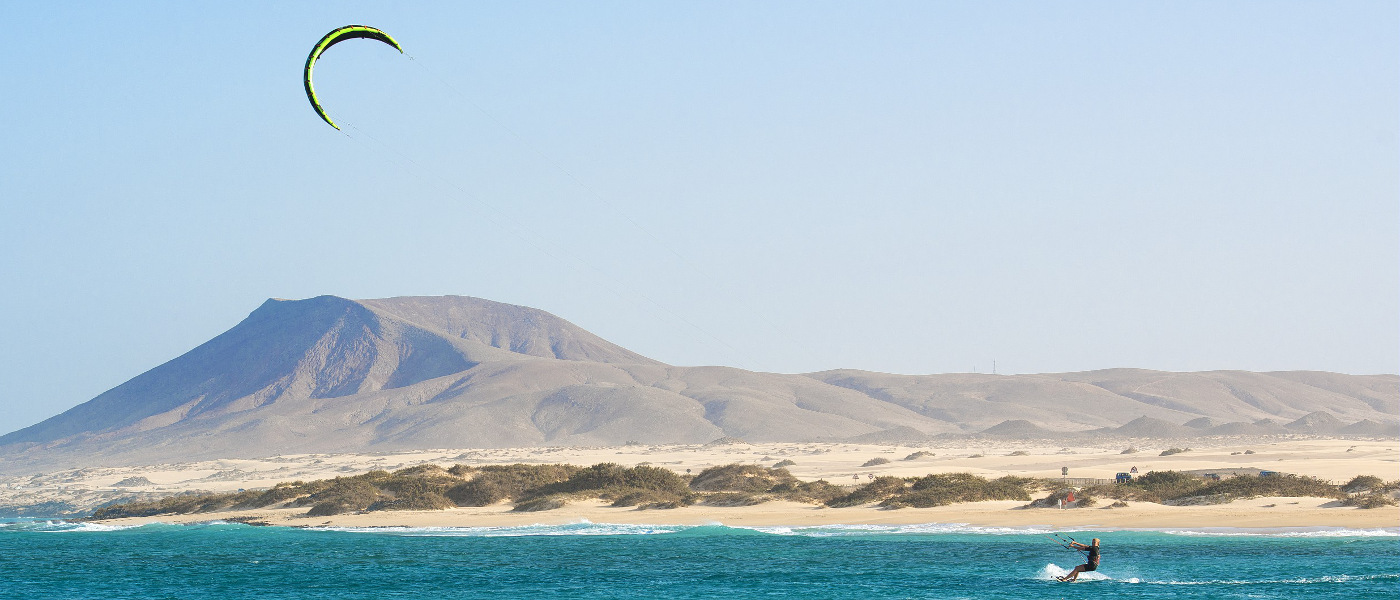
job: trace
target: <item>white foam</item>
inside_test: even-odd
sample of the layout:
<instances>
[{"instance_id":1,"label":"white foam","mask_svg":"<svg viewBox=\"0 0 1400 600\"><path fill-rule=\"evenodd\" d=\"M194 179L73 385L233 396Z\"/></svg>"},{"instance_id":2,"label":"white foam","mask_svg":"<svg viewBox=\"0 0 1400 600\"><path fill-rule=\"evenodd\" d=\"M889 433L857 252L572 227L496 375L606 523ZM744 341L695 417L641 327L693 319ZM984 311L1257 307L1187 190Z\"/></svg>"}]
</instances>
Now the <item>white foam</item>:
<instances>
[{"instance_id":1,"label":"white foam","mask_svg":"<svg viewBox=\"0 0 1400 600\"><path fill-rule=\"evenodd\" d=\"M1069 531L1040 526L1008 527L977 526L964 523L935 523L895 525L843 524L804 526L729 526L716 522L699 525L658 524L654 525L597 523L585 519L561 525L537 524L518 526L473 527L316 527L310 529L341 532L388 534L410 536L475 536L492 537L525 536L614 535L648 535L674 533L706 527L748 531L781 536L820 537L846 537L880 535L935 535L958 534L987 535L1042 535ZM1162 528L1110 529L1083 528L1072 530L1079 532L1106 532L1110 531L1151 532L1185 536L1224 537L1343 538L1400 537L1400 529L1292 528L1249 529L1241 528L1167 529Z\"/></svg>"},{"instance_id":2,"label":"white foam","mask_svg":"<svg viewBox=\"0 0 1400 600\"><path fill-rule=\"evenodd\" d=\"M1159 585L1255 585L1336 583L1357 581L1400 579L1400 573L1391 573L1387 574L1319 576L1313 577L1282 579L1247 580L1208 580L1192 581L1170 580L1149 580L1144 583Z\"/></svg>"},{"instance_id":3,"label":"white foam","mask_svg":"<svg viewBox=\"0 0 1400 600\"><path fill-rule=\"evenodd\" d=\"M1058 578L1068 575L1072 569L1067 569L1059 566L1053 563L1048 563L1036 574L1035 578L1041 580L1054 581ZM1111 581L1111 578L1097 571L1084 572L1079 575L1077 581ZM1137 577L1125 581L1131 583L1138 583Z\"/></svg>"},{"instance_id":4,"label":"white foam","mask_svg":"<svg viewBox=\"0 0 1400 600\"><path fill-rule=\"evenodd\" d=\"M1313 527L1309 528L1213 528L1191 529L1145 529L1140 531L1154 531L1175 535L1206 537L1270 537L1293 538L1329 538L1352 537L1400 537L1400 528L1353 529L1336 527Z\"/></svg>"},{"instance_id":5,"label":"white foam","mask_svg":"<svg viewBox=\"0 0 1400 600\"><path fill-rule=\"evenodd\" d=\"M70 532L105 532L120 531L139 527L139 525L114 525L84 522L74 523L62 520L46 520L44 521L20 521L4 523L0 523L0 529L51 533Z\"/></svg>"},{"instance_id":6,"label":"white foam","mask_svg":"<svg viewBox=\"0 0 1400 600\"><path fill-rule=\"evenodd\" d=\"M902 525L833 525L811 526L727 526L716 521L697 526L665 524L653 525L598 523L581 520L563 525L536 524L520 526L470 527L354 527L335 526L308 528L319 531L388 534L410 536L469 536L492 537L523 536L614 535L649 535L675 533L706 527L758 532L772 535L814 537L841 537L874 535L971 533L975 534L1012 535L1048 533L1050 529L971 526L964 523L945 524L941 523Z\"/></svg>"},{"instance_id":7,"label":"white foam","mask_svg":"<svg viewBox=\"0 0 1400 600\"><path fill-rule=\"evenodd\" d=\"M649 535L678 532L691 527L675 525L645 525L593 523L584 520L562 525L551 525L537 524L521 526L475 527L318 527L309 529L320 531L385 534L405 536L472 537L576 536L629 535Z\"/></svg>"},{"instance_id":8,"label":"white foam","mask_svg":"<svg viewBox=\"0 0 1400 600\"><path fill-rule=\"evenodd\" d=\"M878 534L955 534L1018 535L1048 534L1055 530L1035 527L999 527L977 526L964 523L927 523L922 524L888 525L843 525L839 524L814 526L737 526L736 528L747 529L777 535L786 535L820 537L831 537Z\"/></svg>"},{"instance_id":9,"label":"white foam","mask_svg":"<svg viewBox=\"0 0 1400 600\"><path fill-rule=\"evenodd\" d=\"M122 531L139 527L142 525L113 525L86 522L75 524L71 529L64 529L61 531L94 532L103 532Z\"/></svg>"}]
</instances>

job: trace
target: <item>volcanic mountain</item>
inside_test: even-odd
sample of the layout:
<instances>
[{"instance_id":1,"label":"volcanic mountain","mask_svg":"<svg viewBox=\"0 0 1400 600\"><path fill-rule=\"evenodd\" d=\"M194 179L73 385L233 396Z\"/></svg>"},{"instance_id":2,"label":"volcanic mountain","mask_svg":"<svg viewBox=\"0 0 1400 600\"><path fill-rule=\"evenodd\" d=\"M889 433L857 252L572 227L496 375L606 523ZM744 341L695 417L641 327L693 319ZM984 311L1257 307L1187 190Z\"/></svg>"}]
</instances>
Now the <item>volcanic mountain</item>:
<instances>
[{"instance_id":1,"label":"volcanic mountain","mask_svg":"<svg viewBox=\"0 0 1400 600\"><path fill-rule=\"evenodd\" d=\"M1299 420L1331 431L1364 418L1390 432L1400 407L1400 379L1393 375L1354 376L1312 372L1260 373L1237 372L1177 373L1126 369L1053 375L895 375L849 370L804 374L760 373L725 367L677 367L664 364L610 343L548 312L461 296L354 300L325 296L302 300L269 300L229 331L62 414L0 437L0 465L98 465L321 452L360 452L436 448L702 443L727 436L752 441L800 441L974 433L1006 420L1025 419L1053 432L1112 429L1144 416L1174 424L1204 417L1217 421Z\"/></svg>"}]
</instances>

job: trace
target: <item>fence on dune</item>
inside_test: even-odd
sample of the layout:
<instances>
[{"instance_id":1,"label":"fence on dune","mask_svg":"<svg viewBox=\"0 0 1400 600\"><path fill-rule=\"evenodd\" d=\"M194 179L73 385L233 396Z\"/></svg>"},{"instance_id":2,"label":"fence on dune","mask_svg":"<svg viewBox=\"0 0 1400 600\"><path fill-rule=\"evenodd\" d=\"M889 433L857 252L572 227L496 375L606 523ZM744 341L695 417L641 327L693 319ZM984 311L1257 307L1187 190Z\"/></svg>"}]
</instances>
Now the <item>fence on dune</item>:
<instances>
[{"instance_id":1,"label":"fence on dune","mask_svg":"<svg viewBox=\"0 0 1400 600\"><path fill-rule=\"evenodd\" d=\"M1066 485L1082 487L1095 485L1110 484L1114 483L1113 479L1091 478L1084 478L1062 477L1053 479Z\"/></svg>"}]
</instances>

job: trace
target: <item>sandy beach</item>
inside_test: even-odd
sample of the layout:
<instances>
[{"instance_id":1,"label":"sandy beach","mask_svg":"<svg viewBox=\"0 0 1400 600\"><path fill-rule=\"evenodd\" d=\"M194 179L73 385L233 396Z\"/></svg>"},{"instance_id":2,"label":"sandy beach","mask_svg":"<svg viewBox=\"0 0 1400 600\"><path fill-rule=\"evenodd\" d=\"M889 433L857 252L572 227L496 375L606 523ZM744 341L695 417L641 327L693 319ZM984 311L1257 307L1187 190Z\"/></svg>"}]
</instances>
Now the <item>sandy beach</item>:
<instances>
[{"instance_id":1,"label":"sandy beach","mask_svg":"<svg viewBox=\"0 0 1400 600\"><path fill-rule=\"evenodd\" d=\"M1394 480L1400 467L1400 442L1384 440L1254 438L1180 442L1114 440L1091 446L1058 447L1052 443L1012 441L910 446L793 443L696 446L650 446L444 450L373 455L301 455L146 466L83 469L0 479L0 502L103 498L119 494L165 494L195 491L223 492L272 486L279 481L308 480L356 474L373 469L393 470L418 465L544 463L650 465L697 473L707 467L733 463L772 465L784 460L797 478L852 485L879 475L912 476L961 471L991 477L1010 475L1058 479L1066 466L1071 478L1106 479L1121 471L1265 469L1316 477L1340 484L1359 474ZM111 524L185 523L234 518L287 526L387 527L486 527L579 522L694 525L713 523L742 526L879 525L938 523L996 527L1204 528L1223 527L1279 528L1290 527L1400 528L1400 508L1360 509L1340 506L1328 498L1256 498L1209 506L1167 506L1139 501L1120 508L1023 509L1024 502L979 502L931 508L882 509L874 507L829 508L789 502L772 502L746 507L693 506L673 509L614 508L596 500L576 501L560 509L540 512L512 512L510 504L436 511L389 511L306 518L306 508L240 511L112 520ZM1190 451L1160 457L1166 448L1183 448L1190 444Z\"/></svg>"}]
</instances>

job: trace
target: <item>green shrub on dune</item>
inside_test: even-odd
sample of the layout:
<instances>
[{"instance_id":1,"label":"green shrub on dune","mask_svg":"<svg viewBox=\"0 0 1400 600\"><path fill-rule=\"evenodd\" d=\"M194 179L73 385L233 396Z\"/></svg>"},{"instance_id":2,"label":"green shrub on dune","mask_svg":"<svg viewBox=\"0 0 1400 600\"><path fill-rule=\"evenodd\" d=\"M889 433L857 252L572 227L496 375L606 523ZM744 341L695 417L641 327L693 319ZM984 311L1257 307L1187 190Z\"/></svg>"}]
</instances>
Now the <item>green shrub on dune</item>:
<instances>
[{"instance_id":1,"label":"green shrub on dune","mask_svg":"<svg viewBox=\"0 0 1400 600\"><path fill-rule=\"evenodd\" d=\"M1357 476L1343 485L1340 489L1348 494L1340 503L1344 506L1357 506L1357 508L1379 508L1396 505L1396 498L1394 492L1400 491L1400 481L1382 481L1378 476Z\"/></svg>"},{"instance_id":2,"label":"green shrub on dune","mask_svg":"<svg viewBox=\"0 0 1400 600\"><path fill-rule=\"evenodd\" d=\"M310 493L291 502L291 506L311 506L307 516L324 516L369 510L376 505L380 509L406 509L411 506L436 504L418 497L431 492L440 496L446 482L430 483L418 476L393 474L383 470L377 470L350 477L341 477L315 482L299 489ZM395 502L402 495L404 501Z\"/></svg>"},{"instance_id":3,"label":"green shrub on dune","mask_svg":"<svg viewBox=\"0 0 1400 600\"><path fill-rule=\"evenodd\" d=\"M1190 496L1202 496L1221 495L1230 500L1246 498L1270 496L1291 497L1314 497L1344 499L1345 494L1340 487L1314 477L1284 474L1262 477L1238 476L1215 481L1193 492Z\"/></svg>"},{"instance_id":4,"label":"green shrub on dune","mask_svg":"<svg viewBox=\"0 0 1400 600\"><path fill-rule=\"evenodd\" d=\"M442 478L432 477L400 477L396 476L376 483L377 487L396 496L420 494L430 492L441 493L460 479L453 477Z\"/></svg>"},{"instance_id":5,"label":"green shrub on dune","mask_svg":"<svg viewBox=\"0 0 1400 600\"><path fill-rule=\"evenodd\" d=\"M1400 481L1385 482L1379 477L1367 475L1362 475L1354 478L1340 488L1344 492L1349 495L1342 500L1342 505L1368 509L1397 505L1397 501L1393 493L1400 490Z\"/></svg>"},{"instance_id":6,"label":"green shrub on dune","mask_svg":"<svg viewBox=\"0 0 1400 600\"><path fill-rule=\"evenodd\" d=\"M602 497L606 500L611 500L610 506L617 507L636 507L646 509L659 509L676 508L693 504L695 499L695 494L677 494L671 492L647 489L629 488L609 488Z\"/></svg>"},{"instance_id":7,"label":"green shrub on dune","mask_svg":"<svg viewBox=\"0 0 1400 600\"><path fill-rule=\"evenodd\" d=\"M493 478L483 477L477 478L457 485L446 490L444 495L457 506L470 507L477 507L488 506L509 498L511 495L505 486Z\"/></svg>"},{"instance_id":8,"label":"green shrub on dune","mask_svg":"<svg viewBox=\"0 0 1400 600\"><path fill-rule=\"evenodd\" d=\"M398 470L391 474L396 478L421 478L440 479L451 478L455 479L457 476L449 473L449 471L438 465L430 463L425 463L418 465Z\"/></svg>"},{"instance_id":9,"label":"green shrub on dune","mask_svg":"<svg viewBox=\"0 0 1400 600\"><path fill-rule=\"evenodd\" d=\"M653 490L682 494L687 491L684 479L670 470L658 467L640 466L630 468L614 463L600 463L574 471L566 480L547 485L538 489L533 493L572 493L621 488L629 488Z\"/></svg>"},{"instance_id":10,"label":"green shrub on dune","mask_svg":"<svg viewBox=\"0 0 1400 600\"><path fill-rule=\"evenodd\" d=\"M512 489L517 487L521 490L530 489L553 483L567 480L582 469L578 466L563 464L514 464L510 465L490 465L473 469L484 474L490 474L504 481L509 481Z\"/></svg>"},{"instance_id":11,"label":"green shrub on dune","mask_svg":"<svg viewBox=\"0 0 1400 600\"><path fill-rule=\"evenodd\" d=\"M652 490L679 495L684 495L690 492L686 479L672 471L661 467L647 466L637 466L626 470L624 477L624 486L648 490Z\"/></svg>"},{"instance_id":12,"label":"green shrub on dune","mask_svg":"<svg viewBox=\"0 0 1400 600\"><path fill-rule=\"evenodd\" d=\"M627 486L626 467L615 463L599 463L579 470L565 480L545 487L557 492L576 492L594 490L599 490L611 487L622 487Z\"/></svg>"},{"instance_id":13,"label":"green shrub on dune","mask_svg":"<svg viewBox=\"0 0 1400 600\"><path fill-rule=\"evenodd\" d=\"M229 494L222 494L217 507L209 510L224 510L240 507L261 497L264 492L249 490L236 492Z\"/></svg>"},{"instance_id":14,"label":"green shrub on dune","mask_svg":"<svg viewBox=\"0 0 1400 600\"><path fill-rule=\"evenodd\" d=\"M309 483L299 481L278 483L271 488L242 503L235 505L235 508L261 508L276 505L321 491L329 484L329 480L322 480Z\"/></svg>"},{"instance_id":15,"label":"green shrub on dune","mask_svg":"<svg viewBox=\"0 0 1400 600\"><path fill-rule=\"evenodd\" d=\"M821 504L847 493L845 489L822 480L811 482L801 482L784 468L766 468L756 465L731 464L707 468L690 481L689 487L704 494L703 504L714 506L747 506L777 499L800 502Z\"/></svg>"},{"instance_id":16,"label":"green shrub on dune","mask_svg":"<svg viewBox=\"0 0 1400 600\"><path fill-rule=\"evenodd\" d=\"M1384 487L1384 481L1379 477L1368 475L1361 475L1354 478L1347 483L1341 486L1342 491L1349 493L1360 493L1378 490Z\"/></svg>"},{"instance_id":17,"label":"green shrub on dune","mask_svg":"<svg viewBox=\"0 0 1400 600\"><path fill-rule=\"evenodd\" d=\"M512 511L517 512L533 512L550 510L561 508L566 505L568 500L567 496L560 494L538 497L518 503L513 507Z\"/></svg>"},{"instance_id":18,"label":"green shrub on dune","mask_svg":"<svg viewBox=\"0 0 1400 600\"><path fill-rule=\"evenodd\" d=\"M1122 500L1134 500L1160 503L1164 500L1189 496L1206 484L1205 479L1193 474L1175 471L1153 471L1135 478L1123 484L1113 484L1101 486L1095 486L1091 488L1095 495Z\"/></svg>"},{"instance_id":19,"label":"green shrub on dune","mask_svg":"<svg viewBox=\"0 0 1400 600\"><path fill-rule=\"evenodd\" d=\"M1371 479L1359 477L1342 487L1316 478L1289 474L1279 474L1262 477L1245 475L1211 481L1193 474L1174 471L1158 471L1147 473L1126 483L1088 486L1075 491L1079 506L1089 506L1094 498L1110 498L1118 501L1131 500L1177 505L1219 504L1241 499L1273 496L1284 497L1316 497L1341 499L1344 504L1362 502L1347 494L1347 490L1353 487L1359 490L1372 483ZM1053 495L1036 502L1034 506L1053 506L1057 495ZM1058 494L1064 494L1068 490L1061 490Z\"/></svg>"},{"instance_id":20,"label":"green shrub on dune","mask_svg":"<svg viewBox=\"0 0 1400 600\"><path fill-rule=\"evenodd\" d=\"M741 492L756 493L765 492L779 485L794 483L799 481L784 468L771 469L756 465L730 464L707 468L692 479L689 484L690 489L707 492Z\"/></svg>"},{"instance_id":21,"label":"green shrub on dune","mask_svg":"<svg viewBox=\"0 0 1400 600\"><path fill-rule=\"evenodd\" d=\"M581 469L572 465L539 465L515 464L511 465L493 465L482 467L472 467L457 464L446 472L450 475L460 477L471 476L471 480L453 485L444 491L444 495L458 506L486 506L508 499L520 499L526 497L528 491L567 480Z\"/></svg>"},{"instance_id":22,"label":"green shrub on dune","mask_svg":"<svg viewBox=\"0 0 1400 600\"><path fill-rule=\"evenodd\" d=\"M826 505L834 508L858 506L874 502L880 502L904 492L907 488L907 482L902 478L890 476L881 476L845 495L828 501Z\"/></svg>"},{"instance_id":23,"label":"green shrub on dune","mask_svg":"<svg viewBox=\"0 0 1400 600\"><path fill-rule=\"evenodd\" d=\"M629 468L615 463L600 463L577 470L565 480L548 484L526 491L516 509L526 502L535 507L534 500L547 497L576 498L597 498L611 502L615 506L635 506L645 508L662 508L682 506L692 502L689 498L692 494L684 478L667 469L644 465Z\"/></svg>"},{"instance_id":24,"label":"green shrub on dune","mask_svg":"<svg viewBox=\"0 0 1400 600\"><path fill-rule=\"evenodd\" d=\"M1395 506L1398 502L1390 494L1372 491L1366 493L1351 495L1342 500L1341 505L1366 509L1380 508L1390 506Z\"/></svg>"},{"instance_id":25,"label":"green shrub on dune","mask_svg":"<svg viewBox=\"0 0 1400 600\"><path fill-rule=\"evenodd\" d=\"M371 483L370 478L339 478L327 489L298 500L297 505L312 505L306 516L326 516L366 510L378 501L392 498Z\"/></svg>"},{"instance_id":26,"label":"green shrub on dune","mask_svg":"<svg viewBox=\"0 0 1400 600\"><path fill-rule=\"evenodd\" d=\"M237 495L221 494L183 494L152 501L141 501L114 505L96 509L93 519L105 519L153 516L165 514L184 514L210 512L230 507L236 499L230 497L246 498L246 493Z\"/></svg>"},{"instance_id":27,"label":"green shrub on dune","mask_svg":"<svg viewBox=\"0 0 1400 600\"><path fill-rule=\"evenodd\" d=\"M915 479L907 492L890 497L881 502L881 507L898 508L910 507L921 508L968 502L999 500L1029 500L1030 496L1024 487L1031 479L1007 476L990 481L982 477L966 473L951 473L930 475Z\"/></svg>"},{"instance_id":28,"label":"green shrub on dune","mask_svg":"<svg viewBox=\"0 0 1400 600\"><path fill-rule=\"evenodd\" d=\"M454 503L443 494L452 480L445 480L434 477L397 477L380 485L380 490L393 496L392 497L378 500L368 506L365 510L371 511L382 510L439 510L453 507Z\"/></svg>"},{"instance_id":29,"label":"green shrub on dune","mask_svg":"<svg viewBox=\"0 0 1400 600\"><path fill-rule=\"evenodd\" d=\"M1150 472L1123 484L1092 486L1084 489L1084 493L1120 500L1134 500L1161 503L1190 504L1230 502L1237 499L1266 496L1343 498L1344 494L1339 487L1312 477L1282 474L1268 477L1239 476L1213 481L1188 473L1173 471Z\"/></svg>"},{"instance_id":30,"label":"green shrub on dune","mask_svg":"<svg viewBox=\"0 0 1400 600\"><path fill-rule=\"evenodd\" d=\"M794 481L786 481L778 484L769 489L767 493L776 498L796 502L819 504L825 504L848 493L846 489L822 480L810 482Z\"/></svg>"},{"instance_id":31,"label":"green shrub on dune","mask_svg":"<svg viewBox=\"0 0 1400 600\"><path fill-rule=\"evenodd\" d=\"M1091 499L1104 498L1119 501L1130 500L1144 502L1162 503L1173 499L1191 497L1207 483L1205 479L1197 475L1175 471L1152 471L1124 483L1093 485L1073 490L1077 499ZM1071 490L1065 487L1032 504L1037 507L1053 507ZM1060 484L1054 480L1045 480L1046 487L1055 487ZM1094 502L1085 503L1080 501L1078 506L1088 506Z\"/></svg>"},{"instance_id":32,"label":"green shrub on dune","mask_svg":"<svg viewBox=\"0 0 1400 600\"><path fill-rule=\"evenodd\" d=\"M1032 479L1007 476L990 481L982 477L966 473L946 473L944 474L931 474L915 479L911 486L911 491L920 491L932 489L969 490L984 490L989 488L999 490L1013 488L1018 491L1025 492L1021 487Z\"/></svg>"},{"instance_id":33,"label":"green shrub on dune","mask_svg":"<svg viewBox=\"0 0 1400 600\"><path fill-rule=\"evenodd\" d=\"M725 507L736 507L757 505L768 501L769 497L761 494L757 494L741 492L719 492L705 495L702 503L708 506Z\"/></svg>"},{"instance_id":34,"label":"green shrub on dune","mask_svg":"<svg viewBox=\"0 0 1400 600\"><path fill-rule=\"evenodd\" d=\"M393 499L378 500L364 509L369 512L384 510L441 510L455 507L454 503L441 494L433 492L397 497Z\"/></svg>"}]
</instances>

